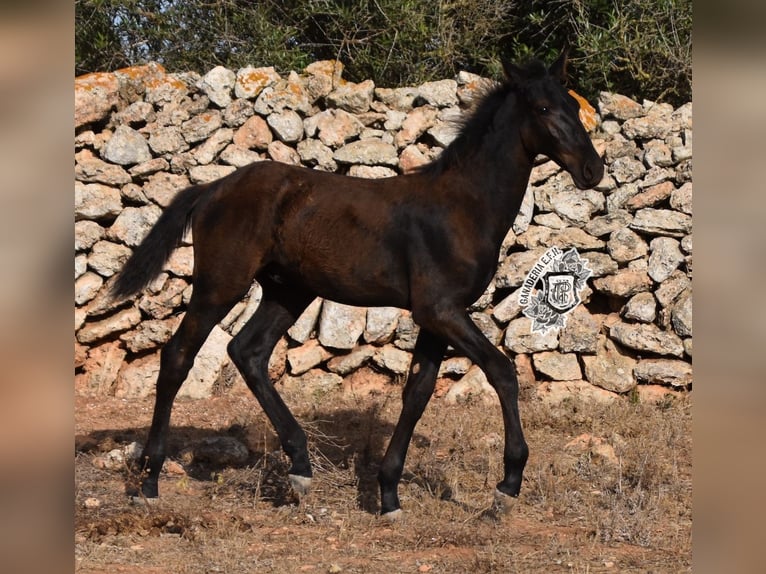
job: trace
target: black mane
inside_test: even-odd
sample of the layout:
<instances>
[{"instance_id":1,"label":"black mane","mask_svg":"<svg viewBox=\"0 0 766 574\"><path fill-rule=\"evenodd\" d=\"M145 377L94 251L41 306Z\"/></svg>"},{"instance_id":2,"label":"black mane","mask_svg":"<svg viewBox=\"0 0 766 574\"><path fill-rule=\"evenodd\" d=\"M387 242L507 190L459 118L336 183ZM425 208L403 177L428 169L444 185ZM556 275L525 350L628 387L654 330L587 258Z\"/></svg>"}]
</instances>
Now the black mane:
<instances>
[{"instance_id":1,"label":"black mane","mask_svg":"<svg viewBox=\"0 0 766 574\"><path fill-rule=\"evenodd\" d=\"M486 89L484 93L479 96L473 107L473 111L454 122L459 130L457 137L444 149L440 156L431 162L420 167L418 172L437 177L447 168L459 164L467 159L471 153L478 149L479 144L488 131L497 111L503 104L511 92L523 90L524 86L511 83L507 78L503 81ZM522 67L516 68L524 80L531 80L544 77L547 73L547 69L541 61L533 60Z\"/></svg>"}]
</instances>

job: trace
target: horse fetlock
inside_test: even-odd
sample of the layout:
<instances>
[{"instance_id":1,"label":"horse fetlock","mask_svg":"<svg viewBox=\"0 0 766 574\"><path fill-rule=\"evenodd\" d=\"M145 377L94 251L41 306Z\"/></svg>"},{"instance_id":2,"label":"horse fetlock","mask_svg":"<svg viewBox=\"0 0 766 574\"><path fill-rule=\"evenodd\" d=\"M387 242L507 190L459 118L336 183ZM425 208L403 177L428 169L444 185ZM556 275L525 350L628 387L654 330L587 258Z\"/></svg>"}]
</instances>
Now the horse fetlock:
<instances>
[{"instance_id":1,"label":"horse fetlock","mask_svg":"<svg viewBox=\"0 0 766 574\"><path fill-rule=\"evenodd\" d=\"M396 523L401 521L403 517L403 512L401 508L396 509L391 511L385 512L381 514L381 519L390 523Z\"/></svg>"},{"instance_id":2,"label":"horse fetlock","mask_svg":"<svg viewBox=\"0 0 766 574\"><path fill-rule=\"evenodd\" d=\"M137 506L152 506L157 504L159 500L158 496L152 497L148 497L144 495L134 495L129 497L130 503Z\"/></svg>"},{"instance_id":3,"label":"horse fetlock","mask_svg":"<svg viewBox=\"0 0 766 574\"><path fill-rule=\"evenodd\" d=\"M510 514L518 502L518 495L514 496L509 495L496 488L494 494L492 509L494 511L499 515L502 514Z\"/></svg>"},{"instance_id":4,"label":"horse fetlock","mask_svg":"<svg viewBox=\"0 0 766 574\"><path fill-rule=\"evenodd\" d=\"M294 474L289 474L288 477L292 488L295 493L300 497L306 496L309 493L311 485L312 479L313 478Z\"/></svg>"}]
</instances>

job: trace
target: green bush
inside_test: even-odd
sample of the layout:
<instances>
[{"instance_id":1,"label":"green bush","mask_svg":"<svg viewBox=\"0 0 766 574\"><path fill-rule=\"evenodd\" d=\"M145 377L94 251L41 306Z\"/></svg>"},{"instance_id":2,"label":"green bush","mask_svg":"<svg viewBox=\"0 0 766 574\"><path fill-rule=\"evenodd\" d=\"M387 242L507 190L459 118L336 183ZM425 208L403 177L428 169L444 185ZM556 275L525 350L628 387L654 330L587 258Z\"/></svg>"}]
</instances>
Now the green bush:
<instances>
[{"instance_id":1,"label":"green bush","mask_svg":"<svg viewBox=\"0 0 766 574\"><path fill-rule=\"evenodd\" d=\"M76 0L76 74L109 70L150 61L160 61L169 71L196 71L202 74L218 64L234 69L248 65L272 65L282 72L301 69L314 60L338 58L345 64L345 78L355 81L371 78L380 86L412 85L429 80L452 77L461 69L496 78L501 74L502 59L521 60L534 56L551 60L565 43L571 46L573 79L580 92L591 98L603 89L676 104L691 100L691 0L545 0L498 1L494 0L263 0L257 1L231 0Z\"/></svg>"}]
</instances>

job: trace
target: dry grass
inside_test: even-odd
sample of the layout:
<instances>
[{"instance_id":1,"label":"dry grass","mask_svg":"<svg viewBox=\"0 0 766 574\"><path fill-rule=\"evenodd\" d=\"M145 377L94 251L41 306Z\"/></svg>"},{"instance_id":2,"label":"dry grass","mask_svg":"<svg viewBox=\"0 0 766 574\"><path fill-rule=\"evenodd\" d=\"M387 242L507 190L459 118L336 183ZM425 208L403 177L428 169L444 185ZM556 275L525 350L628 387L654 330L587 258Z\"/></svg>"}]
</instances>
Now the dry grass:
<instances>
[{"instance_id":1,"label":"dry grass","mask_svg":"<svg viewBox=\"0 0 766 574\"><path fill-rule=\"evenodd\" d=\"M285 395L309 433L315 472L312 493L299 502L290 491L286 479L287 463L266 420L254 400L242 394L176 404L171 456L183 459L184 448L207 436L232 435L247 444L253 456L238 468L185 464L187 474L161 477L161 502L151 507L129 506L124 499L124 473L97 469L91 462L103 451L145 436L152 402L91 401L86 408L78 403L76 477L76 552L78 572L177 573L238 572L677 572L691 569L691 413L689 398L656 407L625 402L610 406L569 403L553 409L527 397L520 407L531 452L521 497L510 516L498 517L489 512L494 484L501 476L502 426L499 407L481 400L454 407L434 399L416 430L400 490L406 517L393 526L377 518L377 467L399 411L399 395L396 390L361 397L338 392L327 395L318 403L294 390ZM99 507L86 508L87 498L98 499ZM592 445L607 445L605 454Z\"/></svg>"}]
</instances>

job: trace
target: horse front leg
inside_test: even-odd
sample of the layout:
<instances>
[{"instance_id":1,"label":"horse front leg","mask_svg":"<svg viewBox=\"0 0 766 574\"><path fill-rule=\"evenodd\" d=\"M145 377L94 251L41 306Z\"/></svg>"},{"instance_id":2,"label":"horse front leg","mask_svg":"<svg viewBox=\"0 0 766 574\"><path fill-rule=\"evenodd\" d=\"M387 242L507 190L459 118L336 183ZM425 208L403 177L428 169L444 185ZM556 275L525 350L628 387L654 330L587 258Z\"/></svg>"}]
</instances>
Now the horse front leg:
<instances>
[{"instance_id":1,"label":"horse front leg","mask_svg":"<svg viewBox=\"0 0 766 574\"><path fill-rule=\"evenodd\" d=\"M524 469L528 458L528 447L524 439L518 407L518 383L515 369L510 360L486 338L465 311L443 307L438 311L433 311L424 318L419 320L431 330L437 333L481 368L498 396L503 416L505 436L504 457L504 478L496 485L495 502L503 512L509 510L520 492Z\"/></svg>"},{"instance_id":2,"label":"horse front leg","mask_svg":"<svg viewBox=\"0 0 766 574\"><path fill-rule=\"evenodd\" d=\"M414 351L407 381L403 391L403 404L400 416L382 462L378 477L381 496L381 516L393 521L399 517L401 510L398 494L398 485L400 481L408 448L416 425L423 413L433 392L439 367L447 344L424 329L420 330Z\"/></svg>"}]
</instances>

